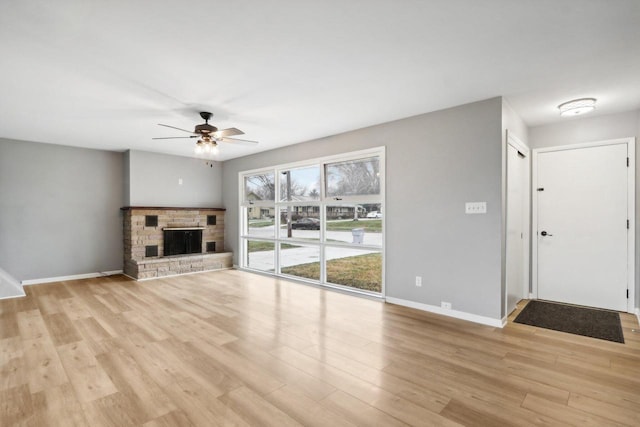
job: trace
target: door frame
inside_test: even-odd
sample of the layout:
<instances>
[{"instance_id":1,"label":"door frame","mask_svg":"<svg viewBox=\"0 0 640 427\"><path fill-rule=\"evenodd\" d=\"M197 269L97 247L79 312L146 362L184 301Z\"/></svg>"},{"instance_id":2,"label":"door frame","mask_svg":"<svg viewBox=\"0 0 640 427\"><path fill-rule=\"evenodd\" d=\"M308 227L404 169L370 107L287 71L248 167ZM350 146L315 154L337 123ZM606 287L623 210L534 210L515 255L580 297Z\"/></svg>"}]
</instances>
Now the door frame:
<instances>
[{"instance_id":1,"label":"door frame","mask_svg":"<svg viewBox=\"0 0 640 427\"><path fill-rule=\"evenodd\" d=\"M531 205L531 167L530 148L514 135L507 128L507 145L510 145L518 151L525 155L525 181L522 183L524 195L523 218L523 275L522 279L523 291L523 296L526 298L530 296L530 247L531 223L530 219ZM509 316L508 309L508 285L505 281L505 298L504 306L505 316ZM505 260L507 251L506 231L507 223L506 218L509 214L508 209L508 199L505 204ZM508 198L509 183L507 179L507 184L506 193ZM508 148L507 146L506 160L508 169ZM505 279L506 281L506 265L505 267Z\"/></svg>"},{"instance_id":2,"label":"door frame","mask_svg":"<svg viewBox=\"0 0 640 427\"><path fill-rule=\"evenodd\" d=\"M538 230L538 206L537 197L533 197L534 191L538 185L538 157L540 153L578 149L602 146L626 144L629 162L627 173L627 214L629 222L629 230L627 234L627 287L628 291L627 306L627 312L635 313L635 194L635 137L608 140L582 143L534 149L532 151L532 222L531 235L536 237L532 245L532 298L538 299Z\"/></svg>"}]
</instances>

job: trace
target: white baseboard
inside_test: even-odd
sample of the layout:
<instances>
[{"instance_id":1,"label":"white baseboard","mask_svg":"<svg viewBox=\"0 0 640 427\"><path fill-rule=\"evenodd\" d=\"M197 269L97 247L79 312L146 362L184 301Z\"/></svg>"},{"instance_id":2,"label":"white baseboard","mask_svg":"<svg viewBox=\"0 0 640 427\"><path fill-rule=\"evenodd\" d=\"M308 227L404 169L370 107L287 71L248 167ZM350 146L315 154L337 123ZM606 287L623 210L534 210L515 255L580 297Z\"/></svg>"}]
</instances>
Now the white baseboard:
<instances>
[{"instance_id":1,"label":"white baseboard","mask_svg":"<svg viewBox=\"0 0 640 427\"><path fill-rule=\"evenodd\" d=\"M23 290L23 292L20 294L19 294L8 296L0 297L0 300L10 299L17 298L21 298L26 296L26 295Z\"/></svg>"},{"instance_id":2,"label":"white baseboard","mask_svg":"<svg viewBox=\"0 0 640 427\"><path fill-rule=\"evenodd\" d=\"M465 312L454 310L446 309L436 306L390 297L386 297L386 301L389 303L400 305L425 311L446 316L481 324L489 326L503 328L506 323L506 317L502 319L496 319Z\"/></svg>"},{"instance_id":3,"label":"white baseboard","mask_svg":"<svg viewBox=\"0 0 640 427\"><path fill-rule=\"evenodd\" d=\"M120 274L124 272L121 270L115 270L111 271L97 272L81 274L65 276L61 276L48 278L44 278L24 280L20 283L24 286L47 283L63 281L102 277Z\"/></svg>"},{"instance_id":4,"label":"white baseboard","mask_svg":"<svg viewBox=\"0 0 640 427\"><path fill-rule=\"evenodd\" d=\"M635 314L638 320L639 326L640 324L640 308L636 307L638 308L635 308Z\"/></svg>"}]
</instances>

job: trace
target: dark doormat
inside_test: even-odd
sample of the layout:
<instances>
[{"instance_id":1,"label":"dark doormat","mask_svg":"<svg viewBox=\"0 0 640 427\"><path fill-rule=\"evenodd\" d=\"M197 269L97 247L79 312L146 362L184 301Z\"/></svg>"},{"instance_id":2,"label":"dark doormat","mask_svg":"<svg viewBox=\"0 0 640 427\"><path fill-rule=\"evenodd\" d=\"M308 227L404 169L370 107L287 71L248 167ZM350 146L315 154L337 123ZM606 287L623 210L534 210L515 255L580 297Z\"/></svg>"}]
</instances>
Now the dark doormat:
<instances>
[{"instance_id":1,"label":"dark doormat","mask_svg":"<svg viewBox=\"0 0 640 427\"><path fill-rule=\"evenodd\" d=\"M531 300L513 322L564 332L611 341L621 343L625 343L619 315L617 312L580 307L554 303Z\"/></svg>"}]
</instances>

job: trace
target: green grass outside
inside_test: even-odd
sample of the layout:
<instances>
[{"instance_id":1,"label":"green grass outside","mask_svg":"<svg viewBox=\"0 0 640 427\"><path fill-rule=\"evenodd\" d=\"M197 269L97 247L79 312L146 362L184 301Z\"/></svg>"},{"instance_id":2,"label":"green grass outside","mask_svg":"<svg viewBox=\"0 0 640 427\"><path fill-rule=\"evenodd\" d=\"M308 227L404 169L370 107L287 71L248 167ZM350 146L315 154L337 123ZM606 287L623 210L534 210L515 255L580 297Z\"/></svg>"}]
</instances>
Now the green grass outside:
<instances>
[{"instance_id":1,"label":"green grass outside","mask_svg":"<svg viewBox=\"0 0 640 427\"><path fill-rule=\"evenodd\" d=\"M378 233L382 231L382 219L362 219L357 221L352 220L350 221L327 221L327 231L350 231L355 228L364 228L366 232L376 232Z\"/></svg>"},{"instance_id":2,"label":"green grass outside","mask_svg":"<svg viewBox=\"0 0 640 427\"><path fill-rule=\"evenodd\" d=\"M275 242L250 240L248 243L248 252L250 253L254 252L269 251L273 251L275 247ZM287 249L299 247L291 244L282 243L281 246L282 249Z\"/></svg>"},{"instance_id":3,"label":"green grass outside","mask_svg":"<svg viewBox=\"0 0 640 427\"><path fill-rule=\"evenodd\" d=\"M275 224L274 220L265 220L267 221L263 221L249 222L249 228L260 228L269 226L273 226Z\"/></svg>"},{"instance_id":4,"label":"green grass outside","mask_svg":"<svg viewBox=\"0 0 640 427\"><path fill-rule=\"evenodd\" d=\"M367 254L357 256L335 259L327 261L327 282L348 286L359 289L377 292L381 292L382 272L382 258L381 254ZM319 280L320 274L320 262L316 262L287 267L281 269L282 273L315 280Z\"/></svg>"}]
</instances>

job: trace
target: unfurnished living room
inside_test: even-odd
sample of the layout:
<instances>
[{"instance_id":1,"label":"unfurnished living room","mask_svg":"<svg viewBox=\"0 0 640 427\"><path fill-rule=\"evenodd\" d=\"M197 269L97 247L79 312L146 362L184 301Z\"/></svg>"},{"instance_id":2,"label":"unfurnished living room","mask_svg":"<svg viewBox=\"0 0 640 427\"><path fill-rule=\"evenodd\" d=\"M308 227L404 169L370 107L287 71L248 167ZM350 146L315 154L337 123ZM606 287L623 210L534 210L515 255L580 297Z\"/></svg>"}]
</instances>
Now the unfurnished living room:
<instances>
[{"instance_id":1,"label":"unfurnished living room","mask_svg":"<svg viewBox=\"0 0 640 427\"><path fill-rule=\"evenodd\" d=\"M636 0L501 0L206 1L2 0L0 4L0 426L508 426L513 425L640 426L640 265L637 254L638 192L636 141L640 135L640 2Z\"/></svg>"}]
</instances>

